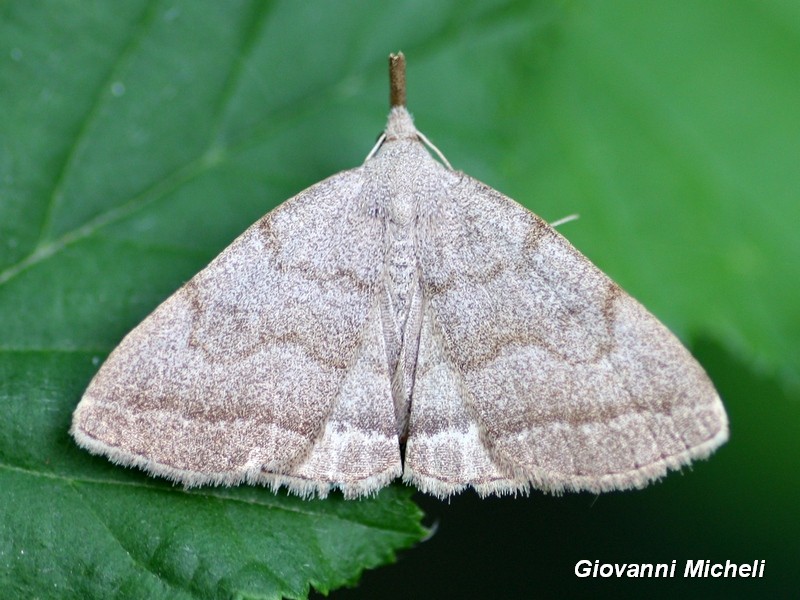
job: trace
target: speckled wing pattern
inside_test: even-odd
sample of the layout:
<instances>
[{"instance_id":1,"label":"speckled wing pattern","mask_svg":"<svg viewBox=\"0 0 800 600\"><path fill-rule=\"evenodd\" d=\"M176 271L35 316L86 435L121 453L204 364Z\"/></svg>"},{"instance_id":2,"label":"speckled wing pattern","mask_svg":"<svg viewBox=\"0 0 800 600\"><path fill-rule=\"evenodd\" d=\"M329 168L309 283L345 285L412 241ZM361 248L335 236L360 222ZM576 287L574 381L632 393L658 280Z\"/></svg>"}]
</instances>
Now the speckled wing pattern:
<instances>
[{"instance_id":1,"label":"speckled wing pattern","mask_svg":"<svg viewBox=\"0 0 800 600\"><path fill-rule=\"evenodd\" d=\"M554 493L583 490L595 492L640 487L697 458L704 458L727 439L727 416L712 384L700 365L664 326L541 219L512 200L465 174L444 199L448 210L431 207L438 220L419 247L425 305L415 394L412 405L405 477L423 489L442 496L472 485L481 494L527 492L530 487Z\"/></svg>"},{"instance_id":2,"label":"speckled wing pattern","mask_svg":"<svg viewBox=\"0 0 800 600\"><path fill-rule=\"evenodd\" d=\"M603 491L638 487L711 452L727 439L727 416L707 375L677 339L660 323L537 216L495 190L432 159L405 108L394 107L379 149L360 167L322 181L266 215L125 338L96 375L75 412L72 433L80 445L122 464L137 466L187 485L257 483L311 497L339 488L348 499L374 493L396 477L442 498L472 486L480 495L575 490Z\"/></svg>"},{"instance_id":3,"label":"speckled wing pattern","mask_svg":"<svg viewBox=\"0 0 800 600\"><path fill-rule=\"evenodd\" d=\"M373 491L402 473L377 297L382 273L383 229L379 220L363 218L375 211L361 193L362 181L357 170L335 175L289 200L247 230L213 262L169 298L119 344L92 381L74 415L72 432L79 444L118 463L137 466L187 485L254 483L286 487L299 495L325 495L336 484L349 498Z\"/></svg>"}]
</instances>

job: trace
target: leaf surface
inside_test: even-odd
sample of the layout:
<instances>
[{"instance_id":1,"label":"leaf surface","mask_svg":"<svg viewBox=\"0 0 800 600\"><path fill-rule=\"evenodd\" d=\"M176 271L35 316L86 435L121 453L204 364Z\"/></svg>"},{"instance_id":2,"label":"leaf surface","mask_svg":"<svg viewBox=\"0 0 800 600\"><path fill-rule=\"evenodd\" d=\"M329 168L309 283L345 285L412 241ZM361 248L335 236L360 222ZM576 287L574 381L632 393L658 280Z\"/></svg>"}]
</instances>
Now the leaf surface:
<instances>
[{"instance_id":1,"label":"leaf surface","mask_svg":"<svg viewBox=\"0 0 800 600\"><path fill-rule=\"evenodd\" d=\"M0 512L0 585L21 595L49 597L304 597L310 585L324 591L355 580L362 569L381 564L425 535L408 491L393 487L368 502L306 502L254 488L181 490L79 451L67 434L71 412L103 359L127 332L262 214L317 180L361 162L384 125L387 104L386 55L401 48L409 58L408 99L418 125L458 167L513 197L550 221L578 212L581 220L561 226L562 233L685 339L711 338L750 364L800 389L799 203L800 91L796 76L800 23L796 6L786 2L569 3L524 1L368 3L352 1L292 3L131 0L123 3L11 0L0 5L0 364Z\"/></svg>"}]
</instances>

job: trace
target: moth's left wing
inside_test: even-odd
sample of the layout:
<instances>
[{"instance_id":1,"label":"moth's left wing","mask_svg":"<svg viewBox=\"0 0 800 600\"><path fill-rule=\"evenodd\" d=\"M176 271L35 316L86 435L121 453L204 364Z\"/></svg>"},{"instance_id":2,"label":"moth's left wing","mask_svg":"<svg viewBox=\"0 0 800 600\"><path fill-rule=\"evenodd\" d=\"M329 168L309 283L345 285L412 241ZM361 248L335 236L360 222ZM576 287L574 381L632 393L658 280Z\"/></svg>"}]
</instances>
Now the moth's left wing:
<instances>
[{"instance_id":1,"label":"moth's left wing","mask_svg":"<svg viewBox=\"0 0 800 600\"><path fill-rule=\"evenodd\" d=\"M121 342L94 378L75 412L72 433L81 446L119 462L190 485L255 482L287 487L298 495L325 494L337 486L349 497L373 492L401 473L400 455L377 297L383 270L383 225L362 186L362 170L354 169L328 178L281 205L246 231L202 271L168 299Z\"/></svg>"}]
</instances>

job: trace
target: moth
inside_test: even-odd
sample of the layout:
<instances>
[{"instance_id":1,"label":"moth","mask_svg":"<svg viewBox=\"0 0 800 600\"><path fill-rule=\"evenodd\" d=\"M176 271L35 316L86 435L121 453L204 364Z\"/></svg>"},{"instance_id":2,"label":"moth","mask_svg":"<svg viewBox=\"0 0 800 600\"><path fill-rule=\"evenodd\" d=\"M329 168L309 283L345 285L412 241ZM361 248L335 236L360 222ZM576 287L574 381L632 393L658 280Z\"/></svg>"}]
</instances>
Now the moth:
<instances>
[{"instance_id":1,"label":"moth","mask_svg":"<svg viewBox=\"0 0 800 600\"><path fill-rule=\"evenodd\" d=\"M705 372L669 330L539 217L496 190L432 158L405 105L405 62L401 54L390 56L391 110L385 132L362 166L331 176L293 197L260 219L125 337L93 379L75 411L71 432L78 444L89 451L186 485L254 483L319 498L338 488L347 499L373 494L398 477L426 492L442 498L471 487L480 495L638 488L695 459L706 457L729 436L725 409Z\"/></svg>"}]
</instances>

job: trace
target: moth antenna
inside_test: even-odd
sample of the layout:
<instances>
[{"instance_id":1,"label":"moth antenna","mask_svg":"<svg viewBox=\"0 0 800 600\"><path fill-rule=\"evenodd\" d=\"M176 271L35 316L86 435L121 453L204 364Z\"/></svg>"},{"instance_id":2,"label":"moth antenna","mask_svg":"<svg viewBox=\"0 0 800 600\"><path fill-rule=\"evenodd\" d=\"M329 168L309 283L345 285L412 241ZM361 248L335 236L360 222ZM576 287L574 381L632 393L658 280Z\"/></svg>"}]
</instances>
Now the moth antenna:
<instances>
[{"instance_id":1,"label":"moth antenna","mask_svg":"<svg viewBox=\"0 0 800 600\"><path fill-rule=\"evenodd\" d=\"M550 227L556 228L562 225L579 219L580 215L576 213L573 213L549 223Z\"/></svg>"},{"instance_id":2,"label":"moth antenna","mask_svg":"<svg viewBox=\"0 0 800 600\"><path fill-rule=\"evenodd\" d=\"M439 158L444 165L450 170L454 170L450 163L444 155L424 134L417 130L417 134L422 142L432 150Z\"/></svg>"},{"instance_id":3,"label":"moth antenna","mask_svg":"<svg viewBox=\"0 0 800 600\"><path fill-rule=\"evenodd\" d=\"M373 157L377 152L384 142L386 138L386 134L382 133L379 137L377 141L366 157L364 161L365 162Z\"/></svg>"}]
</instances>

